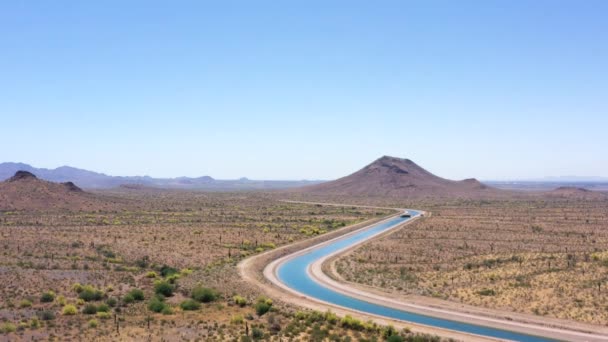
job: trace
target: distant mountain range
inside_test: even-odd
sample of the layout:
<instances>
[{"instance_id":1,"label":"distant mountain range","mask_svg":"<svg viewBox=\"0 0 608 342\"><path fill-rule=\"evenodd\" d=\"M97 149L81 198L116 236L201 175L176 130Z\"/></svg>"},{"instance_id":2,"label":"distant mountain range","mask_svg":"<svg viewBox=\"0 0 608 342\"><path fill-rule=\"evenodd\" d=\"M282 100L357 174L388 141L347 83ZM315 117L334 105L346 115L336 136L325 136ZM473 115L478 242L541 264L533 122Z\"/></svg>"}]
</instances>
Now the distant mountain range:
<instances>
[{"instance_id":1,"label":"distant mountain range","mask_svg":"<svg viewBox=\"0 0 608 342\"><path fill-rule=\"evenodd\" d=\"M166 178L155 178L147 176L113 176L68 166L64 166L53 169L37 168L27 164L21 163L6 162L0 164L0 181L6 180L13 176L17 171L28 171L40 179L55 182L72 182L81 188L96 189L103 189L114 188L123 186L135 188L140 187L150 187L184 189L211 190L221 191L226 190L263 190L282 189L322 183L322 181L311 181L307 180L289 181L267 180L252 180L245 178L234 180L218 180L208 176L192 178L188 177Z\"/></svg>"}]
</instances>

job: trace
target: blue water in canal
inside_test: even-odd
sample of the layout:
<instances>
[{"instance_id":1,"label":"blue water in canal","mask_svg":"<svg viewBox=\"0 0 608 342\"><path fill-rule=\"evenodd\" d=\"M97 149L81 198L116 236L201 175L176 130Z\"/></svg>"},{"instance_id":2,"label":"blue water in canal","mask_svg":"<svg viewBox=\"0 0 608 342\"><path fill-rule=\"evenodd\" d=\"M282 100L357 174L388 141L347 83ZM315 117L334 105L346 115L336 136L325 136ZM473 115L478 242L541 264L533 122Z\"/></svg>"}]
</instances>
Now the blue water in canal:
<instances>
[{"instance_id":1,"label":"blue water in canal","mask_svg":"<svg viewBox=\"0 0 608 342\"><path fill-rule=\"evenodd\" d=\"M279 266L277 273L279 280L291 288L303 294L340 306L368 313L411 322L453 330L481 335L518 341L534 342L539 341L553 341L548 339L514 332L459 322L417 314L367 302L335 292L313 281L307 273L308 266L320 258L334 251L351 245L379 232L386 230L400 223L407 221L409 218L396 217L396 218L380 223L367 230L353 234L347 238L339 240L319 248L314 249L307 253L292 259ZM412 216L418 215L416 211L409 211Z\"/></svg>"}]
</instances>

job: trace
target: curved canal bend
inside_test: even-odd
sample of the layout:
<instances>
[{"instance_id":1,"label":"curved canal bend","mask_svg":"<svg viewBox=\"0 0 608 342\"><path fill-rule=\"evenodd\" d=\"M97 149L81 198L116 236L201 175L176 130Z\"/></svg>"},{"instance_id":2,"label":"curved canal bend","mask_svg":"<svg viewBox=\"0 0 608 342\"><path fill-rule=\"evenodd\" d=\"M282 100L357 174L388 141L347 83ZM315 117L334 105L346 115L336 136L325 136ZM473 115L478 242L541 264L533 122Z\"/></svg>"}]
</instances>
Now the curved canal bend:
<instances>
[{"instance_id":1,"label":"curved canal bend","mask_svg":"<svg viewBox=\"0 0 608 342\"><path fill-rule=\"evenodd\" d=\"M276 275L279 281L291 289L298 293L323 302L365 313L403 321L479 335L503 339L528 342L547 341L555 341L551 339L505 330L449 320L406 311L369 302L346 295L324 286L311 278L309 271L312 264L319 259L359 244L372 237L392 229L420 215L419 211L409 210L411 218L397 216L346 235L310 248L305 253L281 261L276 267Z\"/></svg>"}]
</instances>

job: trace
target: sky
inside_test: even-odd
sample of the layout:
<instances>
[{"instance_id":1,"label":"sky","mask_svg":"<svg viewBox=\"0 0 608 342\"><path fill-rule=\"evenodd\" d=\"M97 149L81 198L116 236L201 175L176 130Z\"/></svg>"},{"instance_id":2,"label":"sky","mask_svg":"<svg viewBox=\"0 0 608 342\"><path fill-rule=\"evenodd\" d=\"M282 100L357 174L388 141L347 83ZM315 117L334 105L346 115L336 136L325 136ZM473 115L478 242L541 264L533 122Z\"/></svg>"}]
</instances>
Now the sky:
<instances>
[{"instance_id":1,"label":"sky","mask_svg":"<svg viewBox=\"0 0 608 342\"><path fill-rule=\"evenodd\" d=\"M221 180L246 176L252 179L332 179L346 175L384 155L409 158L435 174L452 179L518 179L568 175L608 177L608 1L543 0L415 1L55 1L5 1L0 3L0 161L23 162L47 168L69 165L115 175L147 175L162 177L210 175Z\"/></svg>"}]
</instances>

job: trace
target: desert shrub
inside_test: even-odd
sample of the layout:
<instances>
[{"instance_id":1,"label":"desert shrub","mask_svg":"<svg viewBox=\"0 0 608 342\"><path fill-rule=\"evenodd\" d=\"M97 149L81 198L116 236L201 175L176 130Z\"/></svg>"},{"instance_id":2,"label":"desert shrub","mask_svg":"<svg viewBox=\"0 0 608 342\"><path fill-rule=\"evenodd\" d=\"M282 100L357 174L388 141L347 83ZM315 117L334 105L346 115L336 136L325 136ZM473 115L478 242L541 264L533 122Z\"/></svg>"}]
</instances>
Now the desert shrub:
<instances>
[{"instance_id":1,"label":"desert shrub","mask_svg":"<svg viewBox=\"0 0 608 342\"><path fill-rule=\"evenodd\" d=\"M233 297L234 303L241 307L245 307L243 306L247 305L247 301L244 297L237 295Z\"/></svg>"},{"instance_id":2,"label":"desert shrub","mask_svg":"<svg viewBox=\"0 0 608 342\"><path fill-rule=\"evenodd\" d=\"M83 287L80 283L76 283L72 285L72 290L76 292L76 293L80 293L83 289Z\"/></svg>"},{"instance_id":3,"label":"desert shrub","mask_svg":"<svg viewBox=\"0 0 608 342\"><path fill-rule=\"evenodd\" d=\"M97 307L97 312L110 312L110 308L107 304L103 303L98 306Z\"/></svg>"},{"instance_id":4,"label":"desert shrub","mask_svg":"<svg viewBox=\"0 0 608 342\"><path fill-rule=\"evenodd\" d=\"M171 284L176 284L178 279L180 279L180 274L171 274L164 279Z\"/></svg>"},{"instance_id":5,"label":"desert shrub","mask_svg":"<svg viewBox=\"0 0 608 342\"><path fill-rule=\"evenodd\" d=\"M123 297L123 301L125 304L129 304L134 302L135 300L135 299L132 294L127 294Z\"/></svg>"},{"instance_id":6,"label":"desert shrub","mask_svg":"<svg viewBox=\"0 0 608 342\"><path fill-rule=\"evenodd\" d=\"M84 307L82 312L85 314L90 315L96 314L97 312L97 306L93 304L86 304Z\"/></svg>"},{"instance_id":7,"label":"desert shrub","mask_svg":"<svg viewBox=\"0 0 608 342\"><path fill-rule=\"evenodd\" d=\"M233 324L242 324L244 321L244 319L242 315L235 315L233 316L232 316L230 321L232 325Z\"/></svg>"},{"instance_id":8,"label":"desert shrub","mask_svg":"<svg viewBox=\"0 0 608 342\"><path fill-rule=\"evenodd\" d=\"M114 307L116 306L118 302L117 299L112 297L113 298L109 298L106 300L106 304L110 307Z\"/></svg>"},{"instance_id":9,"label":"desert shrub","mask_svg":"<svg viewBox=\"0 0 608 342\"><path fill-rule=\"evenodd\" d=\"M391 336L398 335L397 331L392 325L388 325L382 329L382 337L388 340Z\"/></svg>"},{"instance_id":10,"label":"desert shrub","mask_svg":"<svg viewBox=\"0 0 608 342\"><path fill-rule=\"evenodd\" d=\"M208 288L197 286L192 291L191 297L196 300L200 302L206 303L214 301L218 298L219 294L215 290Z\"/></svg>"},{"instance_id":11,"label":"desert shrub","mask_svg":"<svg viewBox=\"0 0 608 342\"><path fill-rule=\"evenodd\" d=\"M0 332L5 334L8 333L15 332L17 328L13 323L7 322L0 325Z\"/></svg>"},{"instance_id":12,"label":"desert shrub","mask_svg":"<svg viewBox=\"0 0 608 342\"><path fill-rule=\"evenodd\" d=\"M133 289L128 292L128 295L131 295L135 301L142 301L145 299L144 292L140 289Z\"/></svg>"},{"instance_id":13,"label":"desert shrub","mask_svg":"<svg viewBox=\"0 0 608 342\"><path fill-rule=\"evenodd\" d=\"M252 327L251 334L253 339L256 340L262 339L264 336L264 332L260 329L256 327L254 327L253 329Z\"/></svg>"},{"instance_id":14,"label":"desert shrub","mask_svg":"<svg viewBox=\"0 0 608 342\"><path fill-rule=\"evenodd\" d=\"M192 270L188 268L183 268L185 269L180 270L180 275L185 276L192 274L193 271Z\"/></svg>"},{"instance_id":15,"label":"desert shrub","mask_svg":"<svg viewBox=\"0 0 608 342\"><path fill-rule=\"evenodd\" d=\"M97 328L98 324L98 321L96 319L92 319L88 321L88 327L91 328Z\"/></svg>"},{"instance_id":16,"label":"desert shrub","mask_svg":"<svg viewBox=\"0 0 608 342\"><path fill-rule=\"evenodd\" d=\"M44 292L41 296L40 299L41 302L46 303L53 302L55 299L55 294L54 292L49 290L49 291Z\"/></svg>"},{"instance_id":17,"label":"desert shrub","mask_svg":"<svg viewBox=\"0 0 608 342\"><path fill-rule=\"evenodd\" d=\"M166 297L172 296L173 295L174 287L168 282L163 280L159 280L154 283L154 290L156 294L162 295Z\"/></svg>"},{"instance_id":18,"label":"desert shrub","mask_svg":"<svg viewBox=\"0 0 608 342\"><path fill-rule=\"evenodd\" d=\"M59 305L64 305L66 304L66 300L64 296L60 295L61 296L58 296L56 300Z\"/></svg>"},{"instance_id":19,"label":"desert shrub","mask_svg":"<svg viewBox=\"0 0 608 342\"><path fill-rule=\"evenodd\" d=\"M76 315L78 311L77 312L77 308L73 305L69 304L67 305L65 305L62 310L62 314L67 316L68 315Z\"/></svg>"},{"instance_id":20,"label":"desert shrub","mask_svg":"<svg viewBox=\"0 0 608 342\"><path fill-rule=\"evenodd\" d=\"M173 309L169 306L168 305L164 307L161 312L164 315L172 315L173 313Z\"/></svg>"},{"instance_id":21,"label":"desert shrub","mask_svg":"<svg viewBox=\"0 0 608 342\"><path fill-rule=\"evenodd\" d=\"M195 300L191 299L189 299L182 302L181 302L180 306L183 310L187 311L191 311L200 309L200 303Z\"/></svg>"},{"instance_id":22,"label":"desert shrub","mask_svg":"<svg viewBox=\"0 0 608 342\"><path fill-rule=\"evenodd\" d=\"M404 342L405 340L402 336L398 335L391 335L385 340L388 342Z\"/></svg>"},{"instance_id":23,"label":"desert shrub","mask_svg":"<svg viewBox=\"0 0 608 342\"><path fill-rule=\"evenodd\" d=\"M146 274L146 278L155 278L157 277L157 273L153 271L148 272Z\"/></svg>"},{"instance_id":24,"label":"desert shrub","mask_svg":"<svg viewBox=\"0 0 608 342\"><path fill-rule=\"evenodd\" d=\"M158 296L154 296L149 302L148 305L148 309L151 311L159 313L164 311L163 310L167 307L167 304L162 301Z\"/></svg>"},{"instance_id":25,"label":"desert shrub","mask_svg":"<svg viewBox=\"0 0 608 342\"><path fill-rule=\"evenodd\" d=\"M172 267L165 265L163 265L160 269L160 273L162 277L167 277L171 275L179 273L178 272L178 270Z\"/></svg>"},{"instance_id":26,"label":"desert shrub","mask_svg":"<svg viewBox=\"0 0 608 342\"><path fill-rule=\"evenodd\" d=\"M495 290L491 289L483 289L477 292L477 293L482 296L495 296L496 294Z\"/></svg>"},{"instance_id":27,"label":"desert shrub","mask_svg":"<svg viewBox=\"0 0 608 342\"><path fill-rule=\"evenodd\" d=\"M338 322L338 318L336 314L328 310L324 315L324 318L327 323L332 324L332 325L337 323Z\"/></svg>"},{"instance_id":28,"label":"desert shrub","mask_svg":"<svg viewBox=\"0 0 608 342\"><path fill-rule=\"evenodd\" d=\"M346 316L342 318L341 323L342 326L346 328L357 330L362 330L364 329L364 325L360 320L356 319L349 315L346 315Z\"/></svg>"},{"instance_id":29,"label":"desert shrub","mask_svg":"<svg viewBox=\"0 0 608 342\"><path fill-rule=\"evenodd\" d=\"M47 321L54 320L55 318L55 313L52 311L48 310L45 310L38 312L37 315L40 320Z\"/></svg>"},{"instance_id":30,"label":"desert shrub","mask_svg":"<svg viewBox=\"0 0 608 342\"><path fill-rule=\"evenodd\" d=\"M111 316L110 312L108 312L98 311L96 315L98 317L96 318L105 319L103 320L111 318Z\"/></svg>"},{"instance_id":31,"label":"desert shrub","mask_svg":"<svg viewBox=\"0 0 608 342\"><path fill-rule=\"evenodd\" d=\"M259 301L255 306L256 313L260 316L264 315L265 314L270 310L271 306L267 302L263 301Z\"/></svg>"},{"instance_id":32,"label":"desert shrub","mask_svg":"<svg viewBox=\"0 0 608 342\"><path fill-rule=\"evenodd\" d=\"M103 299L104 294L101 290L97 289L92 286L88 285L84 285L82 289L79 294L79 298L87 302L92 301L97 301Z\"/></svg>"},{"instance_id":33,"label":"desert shrub","mask_svg":"<svg viewBox=\"0 0 608 342\"><path fill-rule=\"evenodd\" d=\"M40 326L40 322L38 318L34 317L30 320L29 326L30 328L35 329L39 328Z\"/></svg>"},{"instance_id":34,"label":"desert shrub","mask_svg":"<svg viewBox=\"0 0 608 342\"><path fill-rule=\"evenodd\" d=\"M22 301L21 299L19 306L22 308L27 308L32 306L32 302L31 301L27 299L23 299Z\"/></svg>"}]
</instances>

